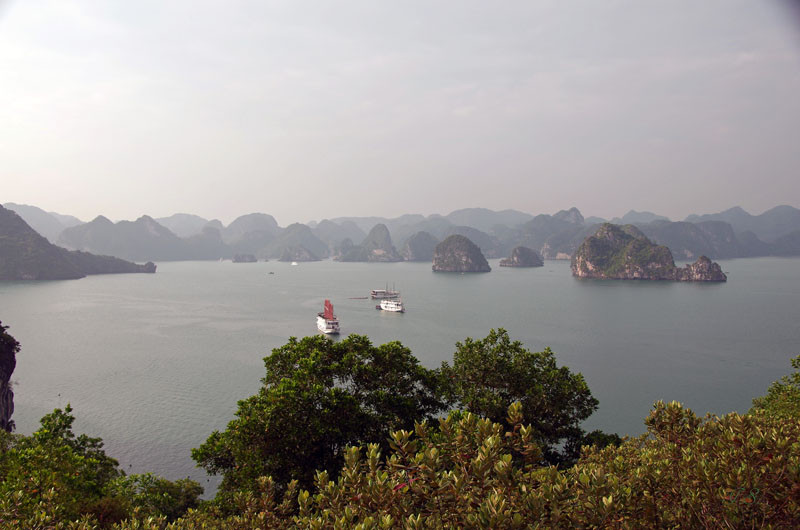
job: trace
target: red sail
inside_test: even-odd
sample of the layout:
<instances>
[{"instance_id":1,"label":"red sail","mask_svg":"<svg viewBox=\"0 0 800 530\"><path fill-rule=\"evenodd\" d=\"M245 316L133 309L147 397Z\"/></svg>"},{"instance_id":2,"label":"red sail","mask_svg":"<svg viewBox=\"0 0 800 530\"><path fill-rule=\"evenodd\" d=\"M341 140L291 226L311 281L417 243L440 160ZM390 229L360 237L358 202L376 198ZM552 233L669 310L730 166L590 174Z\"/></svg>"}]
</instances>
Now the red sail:
<instances>
[{"instance_id":1,"label":"red sail","mask_svg":"<svg viewBox=\"0 0 800 530\"><path fill-rule=\"evenodd\" d=\"M328 299L325 300L324 309L324 318L329 320L334 318L333 307L331 303Z\"/></svg>"}]
</instances>

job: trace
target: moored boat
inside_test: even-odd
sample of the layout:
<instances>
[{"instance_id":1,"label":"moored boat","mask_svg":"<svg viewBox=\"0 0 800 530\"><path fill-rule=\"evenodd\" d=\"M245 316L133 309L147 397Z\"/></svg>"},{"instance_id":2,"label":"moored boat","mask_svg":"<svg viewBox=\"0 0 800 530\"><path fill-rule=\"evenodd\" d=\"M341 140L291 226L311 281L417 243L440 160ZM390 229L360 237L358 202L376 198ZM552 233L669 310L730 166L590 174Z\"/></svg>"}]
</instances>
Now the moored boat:
<instances>
[{"instance_id":1,"label":"moored boat","mask_svg":"<svg viewBox=\"0 0 800 530\"><path fill-rule=\"evenodd\" d=\"M317 325L320 332L327 334L340 334L340 328L339 321L333 311L333 306L330 300L326 299L324 305L324 311L319 313L317 317Z\"/></svg>"},{"instance_id":2,"label":"moored boat","mask_svg":"<svg viewBox=\"0 0 800 530\"><path fill-rule=\"evenodd\" d=\"M376 309L392 312L401 312L401 313L405 311L402 300L396 298L394 299L387 299L381 300L380 304L376 306Z\"/></svg>"},{"instance_id":3,"label":"moored boat","mask_svg":"<svg viewBox=\"0 0 800 530\"><path fill-rule=\"evenodd\" d=\"M393 289L388 289L388 284L386 289L375 289L371 290L370 295L372 299L392 299L400 297L400 292Z\"/></svg>"}]
</instances>

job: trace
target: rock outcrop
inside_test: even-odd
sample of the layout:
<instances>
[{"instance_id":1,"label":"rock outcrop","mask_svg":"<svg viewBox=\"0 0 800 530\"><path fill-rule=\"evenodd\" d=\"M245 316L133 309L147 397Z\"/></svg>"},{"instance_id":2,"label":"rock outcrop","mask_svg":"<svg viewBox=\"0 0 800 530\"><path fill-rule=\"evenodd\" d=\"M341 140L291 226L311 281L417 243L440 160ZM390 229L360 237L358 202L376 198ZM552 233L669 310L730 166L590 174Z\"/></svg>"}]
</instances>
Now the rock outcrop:
<instances>
[{"instance_id":1,"label":"rock outcrop","mask_svg":"<svg viewBox=\"0 0 800 530\"><path fill-rule=\"evenodd\" d=\"M340 257L339 261L395 262L403 261L403 259L392 244L392 240L388 229L385 224L379 223L374 226L361 244L354 247Z\"/></svg>"},{"instance_id":2,"label":"rock outcrop","mask_svg":"<svg viewBox=\"0 0 800 530\"><path fill-rule=\"evenodd\" d=\"M451 235L436 246L433 259L432 271L437 272L490 272L491 268L479 247L467 238L460 235Z\"/></svg>"},{"instance_id":3,"label":"rock outcrop","mask_svg":"<svg viewBox=\"0 0 800 530\"><path fill-rule=\"evenodd\" d=\"M694 263L688 264L682 268L676 268L676 281L706 281L723 282L727 280L727 277L721 269L718 263L711 261L707 256L700 256Z\"/></svg>"},{"instance_id":4,"label":"rock outcrop","mask_svg":"<svg viewBox=\"0 0 800 530\"><path fill-rule=\"evenodd\" d=\"M596 233L586 238L572 258L571 267L574 276L584 278L690 281L726 281L727 278L717 263L713 263L703 255L694 263L683 268L676 267L671 252L667 247L654 244L638 229L632 225L620 226L606 223L599 228Z\"/></svg>"},{"instance_id":5,"label":"rock outcrop","mask_svg":"<svg viewBox=\"0 0 800 530\"><path fill-rule=\"evenodd\" d=\"M14 423L11 419L14 409L13 395L10 379L16 365L16 354L19 350L19 344L13 337L6 332L7 328L0 323L0 430L11 432L14 427Z\"/></svg>"},{"instance_id":6,"label":"rock outcrop","mask_svg":"<svg viewBox=\"0 0 800 530\"><path fill-rule=\"evenodd\" d=\"M286 262L290 262L294 261L299 262L320 261L319 257L302 245L298 245L285 248L278 261Z\"/></svg>"},{"instance_id":7,"label":"rock outcrop","mask_svg":"<svg viewBox=\"0 0 800 530\"><path fill-rule=\"evenodd\" d=\"M527 247L519 246L513 249L509 258L505 258L500 261L499 265L503 267L540 267L544 265L544 262L537 252Z\"/></svg>"},{"instance_id":8,"label":"rock outcrop","mask_svg":"<svg viewBox=\"0 0 800 530\"><path fill-rule=\"evenodd\" d=\"M151 263L144 265L140 265L110 256L100 256L78 251L70 251L52 244L36 232L14 212L0 206L0 280L56 280L81 278L91 274L136 273L155 272L155 265Z\"/></svg>"},{"instance_id":9,"label":"rock outcrop","mask_svg":"<svg viewBox=\"0 0 800 530\"><path fill-rule=\"evenodd\" d=\"M401 255L408 261L432 261L436 246L440 241L428 232L424 231L420 231L411 236L405 241Z\"/></svg>"}]
</instances>

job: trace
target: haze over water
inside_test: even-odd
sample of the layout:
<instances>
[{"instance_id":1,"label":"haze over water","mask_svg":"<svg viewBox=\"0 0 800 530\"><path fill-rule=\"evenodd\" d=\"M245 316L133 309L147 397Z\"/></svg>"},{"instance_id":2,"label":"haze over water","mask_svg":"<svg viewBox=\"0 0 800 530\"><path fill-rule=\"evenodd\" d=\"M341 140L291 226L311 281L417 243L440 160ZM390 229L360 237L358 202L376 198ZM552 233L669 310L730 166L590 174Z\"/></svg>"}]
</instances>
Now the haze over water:
<instances>
[{"instance_id":1,"label":"haze over water","mask_svg":"<svg viewBox=\"0 0 800 530\"><path fill-rule=\"evenodd\" d=\"M213 492L216 481L207 482L190 457L191 448L199 446L214 429L222 429L233 416L238 400L256 393L264 372L262 357L291 337L316 333L315 318L325 298L331 298L345 334L360 332L377 344L399 339L428 367L438 367L442 361L451 361L456 341L484 337L492 327L502 327L533 351L552 346L559 363L583 374L601 406L583 427L634 435L644 432L643 420L655 399L678 400L701 414L748 410L753 397L764 394L769 383L790 371L789 359L800 353L800 259L761 258L719 261L730 278L724 285L657 282L588 281L572 278L567 261L547 261L541 269L506 269L493 260L491 274L432 274L429 263L366 264L325 261L291 266L287 263L161 262L155 275L140 274L95 276L76 281L0 283L0 308L4 323L23 346L14 375L17 432L32 433L42 415L71 402L77 417L75 430L104 438L107 450L127 472L153 472L171 479L192 476ZM406 314L387 314L375 310L373 300L357 299L388 283L403 291Z\"/></svg>"}]
</instances>

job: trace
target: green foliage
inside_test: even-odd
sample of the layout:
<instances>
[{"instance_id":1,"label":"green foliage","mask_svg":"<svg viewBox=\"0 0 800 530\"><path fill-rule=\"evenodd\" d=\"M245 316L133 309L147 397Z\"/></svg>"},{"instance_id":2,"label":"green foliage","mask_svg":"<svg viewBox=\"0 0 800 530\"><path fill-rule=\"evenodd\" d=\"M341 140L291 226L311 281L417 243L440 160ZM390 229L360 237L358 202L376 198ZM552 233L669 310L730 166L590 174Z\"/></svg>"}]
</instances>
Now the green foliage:
<instances>
[{"instance_id":1,"label":"green foliage","mask_svg":"<svg viewBox=\"0 0 800 530\"><path fill-rule=\"evenodd\" d=\"M490 330L486 338L479 340L468 338L462 343L457 343L452 367L445 362L440 369L450 398L458 403L466 410L495 422L506 424L506 411L515 400L521 403L524 422L532 425L535 438L542 448L545 461L554 464L574 461L579 453L584 434L579 424L596 410L598 402L592 395L582 375L573 373L566 367L557 367L554 353L548 348L541 352L530 352L518 341L511 341L505 329Z\"/></svg>"},{"instance_id":2,"label":"green foliage","mask_svg":"<svg viewBox=\"0 0 800 530\"><path fill-rule=\"evenodd\" d=\"M352 444L386 440L391 431L401 428L412 428L415 422L431 417L445 407L438 396L436 373L421 366L408 349L396 341L376 347L364 336L352 335L339 343L319 335L298 340L294 338L265 358L266 373L260 393L240 402L236 417L224 432L214 432L200 448L193 450L192 457L211 474L223 473L222 493L255 488L257 477L270 475L281 488L295 478L305 487L311 486L316 470L326 470L335 476L343 461L345 447Z\"/></svg>"},{"instance_id":3,"label":"green foliage","mask_svg":"<svg viewBox=\"0 0 800 530\"><path fill-rule=\"evenodd\" d=\"M174 482L148 475L123 476L116 461L104 453L102 440L82 434L76 437L72 429L74 418L71 407L67 405L64 410L58 409L42 418L40 428L30 436L21 436L0 432L0 528L87 528L104 527L134 516L154 515L174 519L184 514L188 508L196 507L202 490L196 482L185 480Z\"/></svg>"},{"instance_id":4,"label":"green foliage","mask_svg":"<svg viewBox=\"0 0 800 530\"><path fill-rule=\"evenodd\" d=\"M702 420L677 403L658 402L647 420L648 434L604 449L589 448L573 468L538 467L539 453L532 428L522 425L521 403L510 406L506 422L510 429L468 413L454 414L440 421L437 429L427 423L415 425L415 431L393 432L390 455L384 457L376 444L345 449L345 465L336 481L323 471L316 475L314 492L298 491L294 482L282 495L271 479L261 478L256 489L236 495L235 514L225 515L213 510L191 512L168 529L287 528L343 528L368 529L391 528L594 528L798 528L800 520L800 422L783 422L768 414L712 416ZM160 527L122 524L121 529Z\"/></svg>"},{"instance_id":5,"label":"green foliage","mask_svg":"<svg viewBox=\"0 0 800 530\"><path fill-rule=\"evenodd\" d=\"M787 376L783 376L780 380L773 383L769 388L766 395L753 400L753 408L750 412L762 411L768 414L789 420L800 420L800 355L791 360L791 364L795 371Z\"/></svg>"},{"instance_id":6,"label":"green foliage","mask_svg":"<svg viewBox=\"0 0 800 530\"><path fill-rule=\"evenodd\" d=\"M375 347L365 337L353 336L337 344L323 337L292 339L265 359L266 373L260 394L240 402L237 417L223 433L216 432L194 455L205 467L225 473L220 503L199 503L200 485L190 480L171 482L151 474L124 477L113 460L105 455L100 439L73 435L70 406L43 417L41 428L28 438L0 431L0 528L141 530L307 528L796 528L800 527L800 423L797 419L800 356L791 362L796 371L773 384L749 414L699 417L678 403L657 402L645 422L649 433L629 441L597 431L585 434L577 428L578 418L597 407L581 377L556 366L552 352L530 353L500 329L483 339L459 343L452 368L445 363L440 374L422 367L398 342ZM560 444L563 459L577 445L584 444L579 461L572 467L541 466ZM434 422L430 417L442 410L445 393L466 407ZM520 398L503 410L502 404L516 395ZM409 425L408 417L424 420Z\"/></svg>"},{"instance_id":7,"label":"green foliage","mask_svg":"<svg viewBox=\"0 0 800 530\"><path fill-rule=\"evenodd\" d=\"M479 247L468 238L459 234L454 234L449 236L437 245L435 249L432 268L434 271L451 272L490 272L491 268L484 256Z\"/></svg>"},{"instance_id":8,"label":"green foliage","mask_svg":"<svg viewBox=\"0 0 800 530\"><path fill-rule=\"evenodd\" d=\"M116 497L125 499L136 510L139 517L153 517L164 516L167 520L172 521L183 515L190 509L197 508L200 503L199 498L204 489L196 482L188 479L180 479L174 482L148 473L123 476L116 479L109 485L108 492Z\"/></svg>"},{"instance_id":9,"label":"green foliage","mask_svg":"<svg viewBox=\"0 0 800 530\"><path fill-rule=\"evenodd\" d=\"M653 279L675 279L675 266L672 254L667 247L654 244L633 225L620 226L606 223L599 228L596 233L587 237L577 250L572 262L573 273L577 270L579 260L584 263L582 267L586 267L587 262L591 263L593 269L580 271L592 277L611 278L626 278L638 274Z\"/></svg>"},{"instance_id":10,"label":"green foliage","mask_svg":"<svg viewBox=\"0 0 800 530\"><path fill-rule=\"evenodd\" d=\"M7 331L9 326L3 326L0 320L0 356L8 356L6 355L14 356L20 351L20 345Z\"/></svg>"},{"instance_id":11,"label":"green foliage","mask_svg":"<svg viewBox=\"0 0 800 530\"><path fill-rule=\"evenodd\" d=\"M75 418L72 414L72 407L68 403L63 411L56 408L53 413L45 415L40 421L40 427L32 436L34 445L47 446L64 446L72 451L78 456L84 460L87 469L99 484L104 484L123 473L118 468L118 462L104 453L102 440L82 434L76 437L72 430Z\"/></svg>"},{"instance_id":12,"label":"green foliage","mask_svg":"<svg viewBox=\"0 0 800 530\"><path fill-rule=\"evenodd\" d=\"M14 513L22 519L33 517L44 509L44 514L57 520L77 520L81 514L92 513L93 507L104 495L104 487L107 482L121 474L117 467L117 462L103 453L101 440L83 435L76 437L72 431L73 415L68 404L63 411L58 409L42 418L40 429L30 436L9 436L4 440L0 463L0 497L19 497L13 507Z\"/></svg>"}]
</instances>

